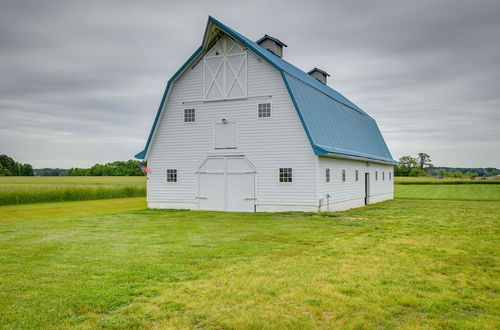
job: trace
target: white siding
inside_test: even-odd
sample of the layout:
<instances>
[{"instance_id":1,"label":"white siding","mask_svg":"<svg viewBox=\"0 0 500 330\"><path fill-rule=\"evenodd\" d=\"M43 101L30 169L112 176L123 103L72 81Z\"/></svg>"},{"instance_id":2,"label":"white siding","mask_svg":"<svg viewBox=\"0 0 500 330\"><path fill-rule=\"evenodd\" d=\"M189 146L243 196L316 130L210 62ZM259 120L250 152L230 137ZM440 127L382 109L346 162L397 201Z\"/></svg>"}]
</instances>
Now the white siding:
<instances>
[{"instance_id":1,"label":"white siding","mask_svg":"<svg viewBox=\"0 0 500 330\"><path fill-rule=\"evenodd\" d=\"M148 155L148 165L152 171L148 183L148 202L153 206L182 205L186 207L197 208L197 182L196 168L207 155L220 154L245 154L254 164L257 171L257 205L262 205L261 210L268 209L273 205L313 207L317 205L316 174L317 158L314 154L279 72L265 61L259 62L256 56L248 55L248 98L239 100L203 102L204 92L203 66L201 62L181 75L172 86L154 139ZM214 150L214 126L223 119L237 122L237 149L227 150ZM278 183L278 172L280 167L293 167L293 183ZM272 118L258 119L257 114L258 103L272 102ZM183 123L183 112L184 108L196 108L196 123ZM178 169L178 183L165 183L166 168Z\"/></svg>"},{"instance_id":2,"label":"white siding","mask_svg":"<svg viewBox=\"0 0 500 330\"><path fill-rule=\"evenodd\" d=\"M365 189L365 173L370 173L370 194L369 203L376 202L393 198L393 166L332 158L328 157L318 157L318 175L317 179L318 185L319 199L325 198L326 194L331 194L330 203L331 209L337 210L350 208L364 205ZM331 178L329 183L327 183L325 174L326 168L330 168L330 174ZM342 171L344 168L346 172L346 182L342 181ZM325 210L326 199L322 202L322 210ZM358 182L355 178L355 171L358 170ZM375 172L378 171L378 180L375 180ZM385 172L385 180L383 180L382 172ZM389 171L391 174L391 180L389 180Z\"/></svg>"}]
</instances>

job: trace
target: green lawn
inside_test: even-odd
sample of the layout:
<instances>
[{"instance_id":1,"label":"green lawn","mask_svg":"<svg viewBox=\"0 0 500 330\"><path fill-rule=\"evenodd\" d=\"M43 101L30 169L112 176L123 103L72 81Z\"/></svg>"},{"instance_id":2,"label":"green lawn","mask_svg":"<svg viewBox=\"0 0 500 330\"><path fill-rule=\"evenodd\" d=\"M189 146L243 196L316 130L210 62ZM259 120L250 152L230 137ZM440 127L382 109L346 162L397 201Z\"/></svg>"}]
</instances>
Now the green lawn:
<instances>
[{"instance_id":1,"label":"green lawn","mask_svg":"<svg viewBox=\"0 0 500 330\"><path fill-rule=\"evenodd\" d=\"M51 203L38 203L22 205L16 205L0 206L0 226L3 221L45 219L75 216L106 214L134 210L143 209L148 206L144 197L137 197L135 198L123 198L99 200Z\"/></svg>"},{"instance_id":2,"label":"green lawn","mask_svg":"<svg viewBox=\"0 0 500 330\"><path fill-rule=\"evenodd\" d=\"M500 328L499 267L500 202L462 201L425 201L395 200L332 215L294 213L256 214L155 210L139 210L112 214L35 220L13 220L0 222L0 328L103 328L157 327L258 329L263 328L459 328L496 329Z\"/></svg>"},{"instance_id":3,"label":"green lawn","mask_svg":"<svg viewBox=\"0 0 500 330\"><path fill-rule=\"evenodd\" d=\"M400 199L417 199L421 200L425 199L438 200L489 200L500 201L500 185L494 184L481 184L437 185L423 185L413 184L411 185L395 185L395 198Z\"/></svg>"}]
</instances>

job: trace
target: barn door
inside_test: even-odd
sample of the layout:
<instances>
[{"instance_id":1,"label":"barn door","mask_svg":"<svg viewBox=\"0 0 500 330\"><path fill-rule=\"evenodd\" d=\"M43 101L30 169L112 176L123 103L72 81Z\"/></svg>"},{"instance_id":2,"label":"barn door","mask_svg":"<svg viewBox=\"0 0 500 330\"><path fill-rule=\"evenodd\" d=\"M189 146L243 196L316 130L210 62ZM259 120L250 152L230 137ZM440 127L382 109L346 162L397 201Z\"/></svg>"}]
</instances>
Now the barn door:
<instances>
[{"instance_id":1,"label":"barn door","mask_svg":"<svg viewBox=\"0 0 500 330\"><path fill-rule=\"evenodd\" d=\"M219 157L209 157L200 167L198 171L199 207L200 210L226 211L249 212L254 212L255 208L255 171L252 165L245 157L239 156L223 156Z\"/></svg>"}]
</instances>

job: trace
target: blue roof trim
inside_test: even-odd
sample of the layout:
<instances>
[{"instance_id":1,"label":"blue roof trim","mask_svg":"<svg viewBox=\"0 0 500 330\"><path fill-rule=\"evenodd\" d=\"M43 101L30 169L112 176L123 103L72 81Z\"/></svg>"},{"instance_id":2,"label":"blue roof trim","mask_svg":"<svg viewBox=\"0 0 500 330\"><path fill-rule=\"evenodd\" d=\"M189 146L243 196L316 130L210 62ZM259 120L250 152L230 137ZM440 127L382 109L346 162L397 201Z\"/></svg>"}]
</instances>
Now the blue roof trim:
<instances>
[{"instance_id":1,"label":"blue roof trim","mask_svg":"<svg viewBox=\"0 0 500 330\"><path fill-rule=\"evenodd\" d=\"M327 73L327 72L316 67L315 67L306 73L310 74L317 71L318 72L322 73L327 76L329 76L331 75Z\"/></svg>"},{"instance_id":2,"label":"blue roof trim","mask_svg":"<svg viewBox=\"0 0 500 330\"><path fill-rule=\"evenodd\" d=\"M270 36L266 34L265 35L256 41L254 42L258 44L262 41L266 39L269 39L276 42L285 47L289 47L287 45L278 39L274 37Z\"/></svg>"},{"instance_id":3,"label":"blue roof trim","mask_svg":"<svg viewBox=\"0 0 500 330\"><path fill-rule=\"evenodd\" d=\"M144 159L145 157L153 136L159 119L161 114L162 109L166 100L167 95L172 82L189 64L202 50L202 47L200 46L171 78L168 81L164 92L156 115L145 147L141 152L137 153L134 157L138 159Z\"/></svg>"},{"instance_id":4,"label":"blue roof trim","mask_svg":"<svg viewBox=\"0 0 500 330\"><path fill-rule=\"evenodd\" d=\"M313 77L277 56L273 53L257 44L213 18L209 16L202 44L175 74L169 79L144 150L134 156L142 160L146 155L160 117L170 86L175 79L200 53L206 45L208 28L212 23L229 35L240 42L280 71L283 80L314 152L317 156L331 156L346 155L346 157L357 157L361 159L371 159L395 164L382 136L374 119L342 95Z\"/></svg>"}]
</instances>

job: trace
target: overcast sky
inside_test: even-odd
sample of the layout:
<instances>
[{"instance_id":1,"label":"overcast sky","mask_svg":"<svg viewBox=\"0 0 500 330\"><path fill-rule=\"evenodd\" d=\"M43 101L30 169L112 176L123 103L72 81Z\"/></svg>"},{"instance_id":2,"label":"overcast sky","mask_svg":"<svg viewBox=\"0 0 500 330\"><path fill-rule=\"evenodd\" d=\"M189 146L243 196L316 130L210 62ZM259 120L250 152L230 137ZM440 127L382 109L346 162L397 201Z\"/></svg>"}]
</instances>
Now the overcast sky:
<instances>
[{"instance_id":1,"label":"overcast sky","mask_svg":"<svg viewBox=\"0 0 500 330\"><path fill-rule=\"evenodd\" d=\"M473 167L500 166L500 1L421 1L241 1L74 1L0 0L0 152L11 156L18 161L31 163L35 167L82 167L104 162L129 159L144 146L166 82L200 44L209 14L253 40L267 33L287 43L284 58L304 70L317 66L332 74L328 83L376 119L394 158L419 152L429 152L435 165Z\"/></svg>"}]
</instances>

